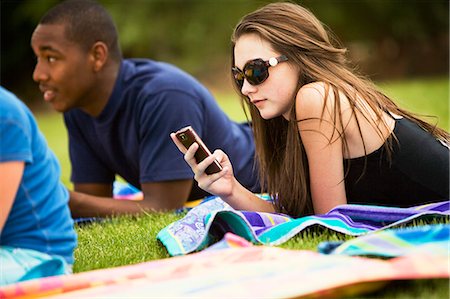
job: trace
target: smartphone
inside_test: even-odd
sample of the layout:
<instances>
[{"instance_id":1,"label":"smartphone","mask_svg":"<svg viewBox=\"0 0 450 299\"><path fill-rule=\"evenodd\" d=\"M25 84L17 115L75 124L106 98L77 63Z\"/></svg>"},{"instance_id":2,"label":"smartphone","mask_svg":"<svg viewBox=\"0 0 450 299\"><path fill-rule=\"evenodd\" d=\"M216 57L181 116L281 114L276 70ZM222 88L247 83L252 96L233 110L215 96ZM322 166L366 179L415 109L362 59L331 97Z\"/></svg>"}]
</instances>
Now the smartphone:
<instances>
[{"instance_id":1,"label":"smartphone","mask_svg":"<svg viewBox=\"0 0 450 299\"><path fill-rule=\"evenodd\" d=\"M194 157L195 157L197 163L199 163L212 154L191 126L187 126L177 131L175 134L177 138L185 147L187 150L195 141L199 146L196 153ZM209 175L215 173L222 171L222 167L218 161L214 159L214 162L206 168L205 173Z\"/></svg>"}]
</instances>

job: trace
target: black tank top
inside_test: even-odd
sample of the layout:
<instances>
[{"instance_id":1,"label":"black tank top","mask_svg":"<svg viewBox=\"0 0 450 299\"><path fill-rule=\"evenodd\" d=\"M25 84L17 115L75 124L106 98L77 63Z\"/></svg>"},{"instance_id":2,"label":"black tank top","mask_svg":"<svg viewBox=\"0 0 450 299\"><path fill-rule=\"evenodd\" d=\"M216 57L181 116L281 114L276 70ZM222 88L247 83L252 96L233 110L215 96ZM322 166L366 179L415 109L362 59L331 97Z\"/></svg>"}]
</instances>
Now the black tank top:
<instances>
[{"instance_id":1,"label":"black tank top","mask_svg":"<svg viewBox=\"0 0 450 299\"><path fill-rule=\"evenodd\" d=\"M394 132L398 140L392 139L393 151L390 163L384 146L364 157L344 160L344 166L346 175L345 180L346 194L348 203L384 205L402 207L406 207L439 201L449 200L449 149L427 132L408 119L404 118L396 120Z\"/></svg>"}]
</instances>

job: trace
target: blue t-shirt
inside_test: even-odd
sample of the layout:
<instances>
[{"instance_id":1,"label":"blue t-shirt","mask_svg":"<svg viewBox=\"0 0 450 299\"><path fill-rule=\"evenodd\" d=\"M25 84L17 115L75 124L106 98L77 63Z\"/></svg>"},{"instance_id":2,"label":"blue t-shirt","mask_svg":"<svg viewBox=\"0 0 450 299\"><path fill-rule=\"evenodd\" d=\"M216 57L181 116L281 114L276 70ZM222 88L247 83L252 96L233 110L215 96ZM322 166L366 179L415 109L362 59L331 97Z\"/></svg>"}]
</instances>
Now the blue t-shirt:
<instances>
[{"instance_id":1,"label":"blue t-shirt","mask_svg":"<svg viewBox=\"0 0 450 299\"><path fill-rule=\"evenodd\" d=\"M48 146L45 139L39 130L32 114L26 106L11 93L0 86L0 162L19 161L25 162L24 172L13 205L3 229L0 234L0 245L31 249L53 255L58 255L64 258L69 264L73 264L73 252L76 246L76 235L73 227L73 223L67 203L69 198L67 189L60 183L60 169L59 164L55 156Z\"/></svg>"},{"instance_id":2,"label":"blue t-shirt","mask_svg":"<svg viewBox=\"0 0 450 299\"><path fill-rule=\"evenodd\" d=\"M230 158L236 178L245 186L255 192L259 191L258 177L254 159L255 149L251 128L246 124L239 124L231 121L219 107L209 91L191 76L170 64L142 59L127 59L122 62L116 83L107 105L98 117L92 117L79 109L74 109L64 114L69 136L69 145L72 168L71 180L75 183L112 183L117 174L139 189L143 183L193 178L193 173L171 139L169 134L189 125L193 127L211 151L222 149Z\"/></svg>"}]
</instances>

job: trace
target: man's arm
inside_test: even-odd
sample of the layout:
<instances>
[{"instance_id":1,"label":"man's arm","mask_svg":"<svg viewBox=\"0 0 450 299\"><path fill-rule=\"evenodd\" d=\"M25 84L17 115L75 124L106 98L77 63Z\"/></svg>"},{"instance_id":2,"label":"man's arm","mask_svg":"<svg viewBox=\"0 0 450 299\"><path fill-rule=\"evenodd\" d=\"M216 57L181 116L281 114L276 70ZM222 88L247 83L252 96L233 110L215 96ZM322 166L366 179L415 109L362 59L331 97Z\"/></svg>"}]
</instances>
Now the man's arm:
<instances>
[{"instance_id":1,"label":"man's arm","mask_svg":"<svg viewBox=\"0 0 450 299\"><path fill-rule=\"evenodd\" d=\"M190 179L186 180L178 180L162 182L146 183L141 185L144 196L144 200L140 201L116 200L112 199L112 184L75 184L75 191L70 193L70 199L69 204L73 218L84 217L103 217L115 215L132 214L138 214L144 211L166 211L181 208L186 201L192 188L193 180Z\"/></svg>"}]
</instances>

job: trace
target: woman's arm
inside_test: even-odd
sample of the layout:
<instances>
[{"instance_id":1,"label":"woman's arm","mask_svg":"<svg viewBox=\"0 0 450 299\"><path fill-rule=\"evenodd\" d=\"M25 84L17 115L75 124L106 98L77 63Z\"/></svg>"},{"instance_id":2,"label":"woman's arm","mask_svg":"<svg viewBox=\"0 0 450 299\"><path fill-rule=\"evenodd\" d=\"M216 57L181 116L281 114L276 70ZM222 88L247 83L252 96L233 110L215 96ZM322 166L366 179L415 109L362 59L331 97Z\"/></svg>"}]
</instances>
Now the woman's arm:
<instances>
[{"instance_id":1,"label":"woman's arm","mask_svg":"<svg viewBox=\"0 0 450 299\"><path fill-rule=\"evenodd\" d=\"M12 161L10 162L6 162L0 163L0 207L1 205L0 214L0 232L2 231L7 219L15 199L18 189L20 182L21 182L24 170L24 161Z\"/></svg>"},{"instance_id":2,"label":"woman's arm","mask_svg":"<svg viewBox=\"0 0 450 299\"><path fill-rule=\"evenodd\" d=\"M298 92L296 100L296 112L298 120L303 120L298 123L298 127L307 156L309 167L311 195L315 214L322 214L327 212L338 205L347 203L345 191L342 142L341 134L343 134L343 130L340 124L340 116L339 111L335 113L334 95L331 89L326 97L324 83L313 83L304 86Z\"/></svg>"}]
</instances>

